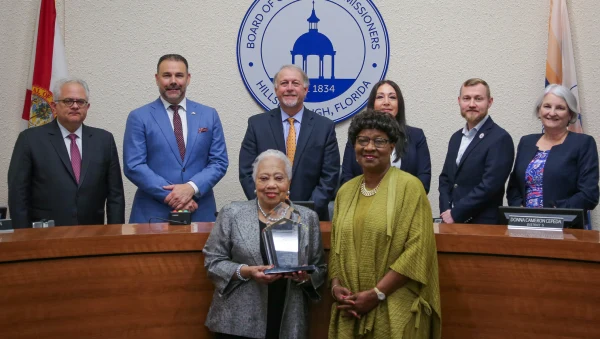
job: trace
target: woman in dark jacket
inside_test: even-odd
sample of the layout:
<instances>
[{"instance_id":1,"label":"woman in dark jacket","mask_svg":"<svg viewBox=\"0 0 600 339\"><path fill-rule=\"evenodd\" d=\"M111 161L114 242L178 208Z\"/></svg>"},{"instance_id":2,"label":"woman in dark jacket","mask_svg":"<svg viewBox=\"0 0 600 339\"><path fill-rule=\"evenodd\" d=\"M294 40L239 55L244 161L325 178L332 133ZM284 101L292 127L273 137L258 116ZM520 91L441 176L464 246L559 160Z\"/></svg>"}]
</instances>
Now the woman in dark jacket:
<instances>
[{"instance_id":1,"label":"woman in dark jacket","mask_svg":"<svg viewBox=\"0 0 600 339\"><path fill-rule=\"evenodd\" d=\"M417 128L406 125L405 110L405 106L402 94L398 85L394 82L390 80L382 80L374 85L368 100L367 108L388 113L392 115L396 120L405 134L407 139L405 143L398 143L396 148L391 156L392 160L392 166L396 167L417 177L422 183L427 193L429 192L431 177L431 166L430 155L426 139L422 129ZM342 166L341 185L353 178L364 173L357 162L353 145L349 141L346 145ZM397 162L395 160L397 154L401 155Z\"/></svg>"},{"instance_id":2,"label":"woman in dark jacket","mask_svg":"<svg viewBox=\"0 0 600 339\"><path fill-rule=\"evenodd\" d=\"M599 168L597 147L594 138L585 134L571 132L567 129L568 125L577 121L578 115L576 97L566 88L559 85L549 85L538 101L535 110L537 116L541 121L544 128L544 133L527 135L520 139L513 171L510 177L507 192L507 199L510 206L573 208L588 210L594 209L598 203L599 195Z\"/></svg>"}]
</instances>

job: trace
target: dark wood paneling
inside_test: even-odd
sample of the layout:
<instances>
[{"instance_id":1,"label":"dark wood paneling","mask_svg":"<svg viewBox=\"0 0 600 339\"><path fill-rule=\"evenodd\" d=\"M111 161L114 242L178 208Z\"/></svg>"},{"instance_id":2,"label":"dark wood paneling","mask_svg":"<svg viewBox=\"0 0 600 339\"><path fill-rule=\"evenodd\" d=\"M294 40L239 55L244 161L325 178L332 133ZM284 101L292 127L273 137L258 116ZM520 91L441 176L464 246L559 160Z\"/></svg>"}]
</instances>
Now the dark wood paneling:
<instances>
[{"instance_id":1,"label":"dark wood paneling","mask_svg":"<svg viewBox=\"0 0 600 339\"><path fill-rule=\"evenodd\" d=\"M212 298L213 285L206 276L201 250L212 227L211 223L198 223L190 226L170 226L162 224L91 226L17 230L13 233L0 233L0 338L210 338L203 324ZM467 225L434 225L438 250L444 338L600 338L600 312L594 312L600 302L600 246L599 233L595 231L567 230L561 240L510 237L505 226ZM332 301L328 287L320 289L324 300L311 306L311 338L326 338ZM321 223L324 247L328 250L330 245L330 223Z\"/></svg>"},{"instance_id":2,"label":"dark wood paneling","mask_svg":"<svg viewBox=\"0 0 600 339\"><path fill-rule=\"evenodd\" d=\"M440 270L440 284L442 300L443 328L444 338L525 338L529 337L544 338L600 338L599 313L597 309L600 301L600 267L597 263L513 256L499 256L464 254L440 253L438 257Z\"/></svg>"},{"instance_id":3,"label":"dark wood paneling","mask_svg":"<svg viewBox=\"0 0 600 339\"><path fill-rule=\"evenodd\" d=\"M212 295L213 285L206 277L206 272L201 264L203 260L201 252L180 252L80 257L7 263L0 266L0 285L2 289L0 296L1 338L85 338L89 337L108 338L186 338L208 336L208 332L203 324Z\"/></svg>"}]
</instances>

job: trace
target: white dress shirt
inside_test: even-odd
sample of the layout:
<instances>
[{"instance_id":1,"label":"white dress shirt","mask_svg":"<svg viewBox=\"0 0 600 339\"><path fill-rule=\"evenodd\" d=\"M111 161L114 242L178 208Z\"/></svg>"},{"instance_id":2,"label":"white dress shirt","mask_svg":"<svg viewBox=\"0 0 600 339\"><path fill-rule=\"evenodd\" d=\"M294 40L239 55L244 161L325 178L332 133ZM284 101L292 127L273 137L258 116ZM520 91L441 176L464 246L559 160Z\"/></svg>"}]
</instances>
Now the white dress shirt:
<instances>
[{"instance_id":1,"label":"white dress shirt","mask_svg":"<svg viewBox=\"0 0 600 339\"><path fill-rule=\"evenodd\" d=\"M297 146L299 135L300 135L301 123L303 117L304 107L302 107L300 111L293 116L294 120L295 119L294 123L296 138L296 144ZM290 126L291 126L288 120L291 117L281 109L280 108L281 111L283 128L284 132L284 141L286 144L286 149L287 147L287 139L289 134Z\"/></svg>"},{"instance_id":2,"label":"white dress shirt","mask_svg":"<svg viewBox=\"0 0 600 339\"><path fill-rule=\"evenodd\" d=\"M490 115L486 115L475 127L468 131L468 126L467 124L463 127L461 143L458 152L456 160L456 165L458 165L464 153L478 132L483 124L488 120L489 116Z\"/></svg>"},{"instance_id":3,"label":"white dress shirt","mask_svg":"<svg viewBox=\"0 0 600 339\"><path fill-rule=\"evenodd\" d=\"M399 169L401 169L401 158L399 158L397 162L394 162L395 156L396 158L396 154L395 147L391 155L391 166L395 167Z\"/></svg>"},{"instance_id":4,"label":"white dress shirt","mask_svg":"<svg viewBox=\"0 0 600 339\"><path fill-rule=\"evenodd\" d=\"M61 125L59 121L57 120L58 125L62 135L69 157L70 160L71 158L71 139L68 137L71 133L65 127ZM77 135L76 142L76 144L79 150L81 159L83 159L82 144L82 125L80 125L78 129L73 133Z\"/></svg>"},{"instance_id":5,"label":"white dress shirt","mask_svg":"<svg viewBox=\"0 0 600 339\"><path fill-rule=\"evenodd\" d=\"M180 116L182 125L182 132L185 146L187 146L187 137L188 133L187 120L187 114L186 116L187 109L186 105L187 101L185 96L179 104L180 108L179 108L178 112ZM173 129L174 131L174 125L173 121L174 111L170 107L172 104L168 102L161 96L160 98L166 110Z\"/></svg>"},{"instance_id":6,"label":"white dress shirt","mask_svg":"<svg viewBox=\"0 0 600 339\"><path fill-rule=\"evenodd\" d=\"M187 107L186 105L187 101L185 96L178 105L180 106L178 113L181 119L182 127L182 131L185 147L186 145L186 153L187 151L187 137L188 133L187 118L186 111L187 113ZM174 125L173 121L174 111L169 107L174 104L168 102L160 95L160 99L162 102L168 115L171 126L174 132ZM195 192L195 195L199 195L199 190L196 184L191 181L187 181L193 188Z\"/></svg>"}]
</instances>

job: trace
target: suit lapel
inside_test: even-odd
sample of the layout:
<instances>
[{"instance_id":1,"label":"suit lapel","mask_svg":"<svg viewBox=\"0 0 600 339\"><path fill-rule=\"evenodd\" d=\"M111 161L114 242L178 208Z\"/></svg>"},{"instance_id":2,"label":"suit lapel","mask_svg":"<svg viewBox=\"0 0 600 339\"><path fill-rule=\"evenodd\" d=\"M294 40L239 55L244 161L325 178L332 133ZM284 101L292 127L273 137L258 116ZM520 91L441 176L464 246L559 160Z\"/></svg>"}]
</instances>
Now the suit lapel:
<instances>
[{"instance_id":1,"label":"suit lapel","mask_svg":"<svg viewBox=\"0 0 600 339\"><path fill-rule=\"evenodd\" d=\"M293 171L292 178L296 170L300 158L310 138L314 123L312 113L306 109L304 109L303 117L297 144L295 153L294 158Z\"/></svg>"},{"instance_id":2,"label":"suit lapel","mask_svg":"<svg viewBox=\"0 0 600 339\"><path fill-rule=\"evenodd\" d=\"M410 127L406 126L405 149L405 153L401 159L401 164L400 169L406 172L410 172L409 171L408 165L410 164L417 163L412 159L416 156L413 156L413 152L411 152L411 148L414 148L416 152L416 147L410 147L415 144L413 139L412 141Z\"/></svg>"},{"instance_id":3,"label":"suit lapel","mask_svg":"<svg viewBox=\"0 0 600 339\"><path fill-rule=\"evenodd\" d=\"M182 165L182 161L177 144L172 126L167 112L162 102L159 97L151 106L151 110L150 111L152 115L163 134L170 148L180 165Z\"/></svg>"},{"instance_id":4,"label":"suit lapel","mask_svg":"<svg viewBox=\"0 0 600 339\"><path fill-rule=\"evenodd\" d=\"M271 116L269 122L271 130L277 149L285 154L286 152L283 129L282 118L281 114L280 109L275 109L270 112Z\"/></svg>"},{"instance_id":5,"label":"suit lapel","mask_svg":"<svg viewBox=\"0 0 600 339\"><path fill-rule=\"evenodd\" d=\"M56 119L50 123L54 126L50 129L49 134L50 141L66 169L71 176L74 182L75 180L75 176L72 167L70 159L67 151L65 141L64 141L60 130L58 126L58 121L57 123Z\"/></svg>"},{"instance_id":6,"label":"suit lapel","mask_svg":"<svg viewBox=\"0 0 600 339\"><path fill-rule=\"evenodd\" d=\"M521 159L526 159L527 161L527 166L535 156L537 152L540 149L536 146L536 142L540 139L538 138L532 141L532 143L524 145L524 146L521 151L522 153L520 156Z\"/></svg>"},{"instance_id":7,"label":"suit lapel","mask_svg":"<svg viewBox=\"0 0 600 339\"><path fill-rule=\"evenodd\" d=\"M183 165L185 166L189 159L191 154L194 154L194 147L196 139L199 133L198 132L200 120L199 109L196 113L197 107L191 101L186 99L187 101L186 109L187 127L187 139L186 150Z\"/></svg>"},{"instance_id":8,"label":"suit lapel","mask_svg":"<svg viewBox=\"0 0 600 339\"><path fill-rule=\"evenodd\" d=\"M471 151L485 138L489 131L493 126L493 122L490 116L488 119L476 134L471 142L463 154L459 163L457 167L457 172L458 172L468 156Z\"/></svg>"},{"instance_id":9,"label":"suit lapel","mask_svg":"<svg viewBox=\"0 0 600 339\"><path fill-rule=\"evenodd\" d=\"M85 176L89 167L90 159L93 155L93 153L91 150L92 134L92 130L88 128L84 125L82 125L82 146L83 150L82 154L83 154L81 161L82 161L81 166L81 170L79 183L80 187L85 178Z\"/></svg>"},{"instance_id":10,"label":"suit lapel","mask_svg":"<svg viewBox=\"0 0 600 339\"><path fill-rule=\"evenodd\" d=\"M260 245L261 237L258 216L256 199L244 203L241 210L236 219L238 227L243 239L248 252L251 253L255 265L264 265L260 251Z\"/></svg>"},{"instance_id":11,"label":"suit lapel","mask_svg":"<svg viewBox=\"0 0 600 339\"><path fill-rule=\"evenodd\" d=\"M453 134L450 141L450 148L449 146L447 157L452 160L452 165L451 169L453 173L456 173L457 167L456 160L460 146L460 144L462 137L462 129Z\"/></svg>"}]
</instances>

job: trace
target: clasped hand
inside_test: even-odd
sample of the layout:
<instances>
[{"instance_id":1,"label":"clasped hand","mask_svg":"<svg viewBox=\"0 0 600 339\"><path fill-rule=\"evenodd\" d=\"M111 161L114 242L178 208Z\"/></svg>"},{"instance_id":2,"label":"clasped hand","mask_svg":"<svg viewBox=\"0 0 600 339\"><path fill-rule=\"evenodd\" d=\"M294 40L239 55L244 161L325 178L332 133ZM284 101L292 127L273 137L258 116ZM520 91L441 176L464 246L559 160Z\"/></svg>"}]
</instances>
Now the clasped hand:
<instances>
[{"instance_id":1,"label":"clasped hand","mask_svg":"<svg viewBox=\"0 0 600 339\"><path fill-rule=\"evenodd\" d=\"M362 315L366 314L373 309L380 303L376 293L372 289L370 290L362 291L354 294L348 289L342 286L335 286L333 290L333 294L338 304L337 309L344 311L343 315L360 319Z\"/></svg>"},{"instance_id":2,"label":"clasped hand","mask_svg":"<svg viewBox=\"0 0 600 339\"><path fill-rule=\"evenodd\" d=\"M448 223L449 224L454 223L454 221L451 214L451 209L447 209L449 210L444 211L440 216L443 220L444 223Z\"/></svg>"},{"instance_id":3,"label":"clasped hand","mask_svg":"<svg viewBox=\"0 0 600 339\"><path fill-rule=\"evenodd\" d=\"M186 209L190 211L190 212L194 212L198 207L197 203L192 199L195 193L194 188L190 184L186 183L184 184L180 184L163 186L164 190L169 190L171 191L167 196L164 201L168 205L175 210L182 210Z\"/></svg>"}]
</instances>

